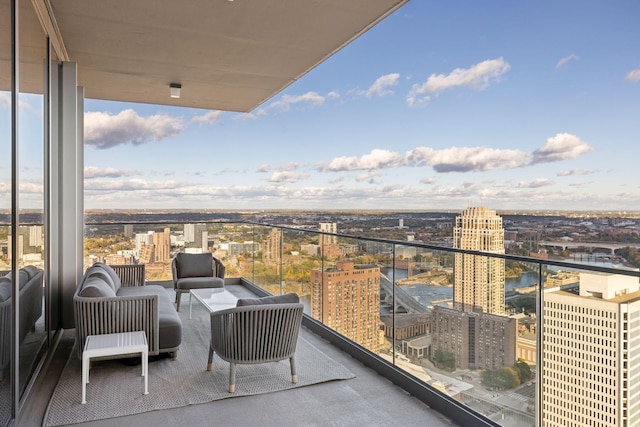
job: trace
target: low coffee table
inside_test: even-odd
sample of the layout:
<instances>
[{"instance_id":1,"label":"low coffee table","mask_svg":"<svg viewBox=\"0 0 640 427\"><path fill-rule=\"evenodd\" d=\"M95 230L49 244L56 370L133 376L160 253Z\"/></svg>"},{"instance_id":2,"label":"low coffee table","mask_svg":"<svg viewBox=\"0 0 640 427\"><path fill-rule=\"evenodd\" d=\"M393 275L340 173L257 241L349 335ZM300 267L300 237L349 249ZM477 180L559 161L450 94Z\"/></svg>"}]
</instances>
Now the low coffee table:
<instances>
[{"instance_id":1,"label":"low coffee table","mask_svg":"<svg viewBox=\"0 0 640 427\"><path fill-rule=\"evenodd\" d=\"M190 313L189 317L191 320L191 296L195 297L199 302L207 308L209 312L214 312L235 307L237 303L238 298L234 295L224 288L203 288L201 289L194 289L190 290Z\"/></svg>"}]
</instances>

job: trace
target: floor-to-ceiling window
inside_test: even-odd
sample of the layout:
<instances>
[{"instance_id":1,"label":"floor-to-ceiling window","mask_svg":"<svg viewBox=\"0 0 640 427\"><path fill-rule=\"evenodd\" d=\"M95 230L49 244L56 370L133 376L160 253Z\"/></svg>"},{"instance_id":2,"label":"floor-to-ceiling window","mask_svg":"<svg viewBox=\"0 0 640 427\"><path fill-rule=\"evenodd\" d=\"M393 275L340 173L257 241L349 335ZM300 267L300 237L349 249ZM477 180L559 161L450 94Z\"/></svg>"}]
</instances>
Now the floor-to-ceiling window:
<instances>
[{"instance_id":1,"label":"floor-to-ceiling window","mask_svg":"<svg viewBox=\"0 0 640 427\"><path fill-rule=\"evenodd\" d=\"M45 180L49 126L49 68L48 41L30 0L0 0L0 426L5 425L17 416L20 399L24 399L34 376L38 371L51 344L51 336L58 323L48 316L50 293L45 273L46 257L45 198L47 191Z\"/></svg>"},{"instance_id":2,"label":"floor-to-ceiling window","mask_svg":"<svg viewBox=\"0 0 640 427\"><path fill-rule=\"evenodd\" d=\"M9 0L0 0L0 127L0 276L5 276L11 268L11 264L8 258L8 236L10 232L11 216L11 149L12 143L11 120L12 115L11 86L11 9ZM0 425L5 425L11 418L11 406L12 402L10 369L12 353L10 343L10 324L12 317L12 310L11 299L12 289L11 282L3 277L0 277L0 416Z\"/></svg>"},{"instance_id":3,"label":"floor-to-ceiling window","mask_svg":"<svg viewBox=\"0 0 640 427\"><path fill-rule=\"evenodd\" d=\"M16 262L20 270L18 331L19 345L19 394L23 394L26 386L44 353L47 342L46 338L44 302L44 229L43 225L44 191L43 183L44 171L45 116L44 109L45 63L47 48L47 39L30 0L20 0L19 25L19 68L20 72L18 146L18 163L16 172L18 176L18 189L19 221L17 241L18 251Z\"/></svg>"}]
</instances>

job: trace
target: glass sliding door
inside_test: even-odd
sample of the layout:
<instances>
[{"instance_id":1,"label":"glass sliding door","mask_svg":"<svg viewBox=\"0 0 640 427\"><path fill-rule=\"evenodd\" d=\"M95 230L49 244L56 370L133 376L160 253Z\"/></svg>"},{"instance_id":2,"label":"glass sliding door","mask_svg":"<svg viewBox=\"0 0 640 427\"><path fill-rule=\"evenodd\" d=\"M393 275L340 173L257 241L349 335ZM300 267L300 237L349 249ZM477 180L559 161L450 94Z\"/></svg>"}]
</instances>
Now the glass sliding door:
<instances>
[{"instance_id":1,"label":"glass sliding door","mask_svg":"<svg viewBox=\"0 0 640 427\"><path fill-rule=\"evenodd\" d=\"M17 330L19 346L19 393L22 394L44 353L47 341L44 307L44 236L43 219L44 197L44 150L45 128L44 97L47 39L30 0L20 0L19 19L19 63L20 89L19 93L18 162L17 167L18 189L19 222L17 235L12 237L18 249L15 261L19 269L19 304Z\"/></svg>"},{"instance_id":2,"label":"glass sliding door","mask_svg":"<svg viewBox=\"0 0 640 427\"><path fill-rule=\"evenodd\" d=\"M10 248L8 242L11 226L11 189L12 167L11 157L12 151L12 138L11 125L12 121L11 60L12 56L11 41L11 2L7 0L0 0L0 425L5 425L10 421L12 414L11 374L10 370L13 353L11 347L12 291L12 283L6 276L11 269L11 261L9 257Z\"/></svg>"}]
</instances>

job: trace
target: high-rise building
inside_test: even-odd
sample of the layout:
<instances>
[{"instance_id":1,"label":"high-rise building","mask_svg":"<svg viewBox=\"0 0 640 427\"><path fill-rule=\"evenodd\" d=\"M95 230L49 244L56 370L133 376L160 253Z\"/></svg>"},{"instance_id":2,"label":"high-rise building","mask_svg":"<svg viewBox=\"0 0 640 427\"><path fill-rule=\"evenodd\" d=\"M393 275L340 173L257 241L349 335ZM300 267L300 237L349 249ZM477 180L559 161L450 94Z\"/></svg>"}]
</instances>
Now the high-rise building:
<instances>
[{"instance_id":1,"label":"high-rise building","mask_svg":"<svg viewBox=\"0 0 640 427\"><path fill-rule=\"evenodd\" d=\"M380 268L374 265L355 265L350 262L338 262L336 267L311 270L311 276L312 294L311 299L311 313L312 317L322 320L324 324L342 334L357 343L372 351L376 351L380 345Z\"/></svg>"},{"instance_id":2,"label":"high-rise building","mask_svg":"<svg viewBox=\"0 0 640 427\"><path fill-rule=\"evenodd\" d=\"M208 252L208 232L206 224L199 223L197 224L184 224L183 233L183 238L186 248L196 248L202 252Z\"/></svg>"},{"instance_id":3,"label":"high-rise building","mask_svg":"<svg viewBox=\"0 0 640 427\"><path fill-rule=\"evenodd\" d=\"M131 224L125 224L123 228L123 233L125 237L129 238L133 236L133 225Z\"/></svg>"},{"instance_id":4,"label":"high-rise building","mask_svg":"<svg viewBox=\"0 0 640 427\"><path fill-rule=\"evenodd\" d=\"M38 225L34 226L29 226L29 246L34 247L42 247L44 239L43 232L43 227Z\"/></svg>"},{"instance_id":5,"label":"high-rise building","mask_svg":"<svg viewBox=\"0 0 640 427\"><path fill-rule=\"evenodd\" d=\"M438 350L454 355L455 365L457 369L499 369L503 367L512 367L516 362L516 338L517 322L515 318L479 312L462 311L440 306L434 306L431 318L431 337L432 355Z\"/></svg>"},{"instance_id":6,"label":"high-rise building","mask_svg":"<svg viewBox=\"0 0 640 427\"><path fill-rule=\"evenodd\" d=\"M504 314L505 259L455 253L454 264L454 285L453 300L455 308L465 311L476 311L480 309L485 313L496 314ZM495 211L484 207L470 207L457 216L454 231L454 248L487 252L497 254L504 254L504 231L501 217L497 215Z\"/></svg>"},{"instance_id":7,"label":"high-rise building","mask_svg":"<svg viewBox=\"0 0 640 427\"><path fill-rule=\"evenodd\" d=\"M282 231L277 228L273 228L271 232L267 236L263 243L263 260L265 264L279 264L281 259L282 249Z\"/></svg>"},{"instance_id":8,"label":"high-rise building","mask_svg":"<svg viewBox=\"0 0 640 427\"><path fill-rule=\"evenodd\" d=\"M142 248L142 246L149 246L153 244L153 231L150 231L146 233L139 233L135 234L135 247L136 251L140 252Z\"/></svg>"},{"instance_id":9,"label":"high-rise building","mask_svg":"<svg viewBox=\"0 0 640 427\"><path fill-rule=\"evenodd\" d=\"M637 278L628 276L589 272L580 274L579 293L555 288L545 289L543 299L542 382L542 426L557 427L569 425L599 427L640 426L640 365L637 360L640 353L640 286Z\"/></svg>"},{"instance_id":10,"label":"high-rise building","mask_svg":"<svg viewBox=\"0 0 640 427\"><path fill-rule=\"evenodd\" d=\"M171 246L170 233L170 228L164 228L162 232L154 232L153 237L153 244L155 247L155 262L162 262L166 261L170 259L170 250Z\"/></svg>"},{"instance_id":11,"label":"high-rise building","mask_svg":"<svg viewBox=\"0 0 640 427\"><path fill-rule=\"evenodd\" d=\"M320 222L319 225L319 231L326 233L337 233L337 223ZM322 243L327 244L337 244L337 236L327 235L323 235L321 241Z\"/></svg>"},{"instance_id":12,"label":"high-rise building","mask_svg":"<svg viewBox=\"0 0 640 427\"><path fill-rule=\"evenodd\" d=\"M185 244L186 243L190 243L195 242L195 238L196 234L195 229L195 224L184 224L183 235Z\"/></svg>"}]
</instances>

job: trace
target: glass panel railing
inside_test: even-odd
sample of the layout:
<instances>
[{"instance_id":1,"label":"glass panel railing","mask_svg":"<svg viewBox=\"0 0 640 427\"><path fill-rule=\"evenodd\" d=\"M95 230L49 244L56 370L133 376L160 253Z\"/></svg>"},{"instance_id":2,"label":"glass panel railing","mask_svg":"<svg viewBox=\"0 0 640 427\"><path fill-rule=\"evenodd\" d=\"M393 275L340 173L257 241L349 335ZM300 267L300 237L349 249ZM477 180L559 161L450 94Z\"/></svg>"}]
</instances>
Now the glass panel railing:
<instances>
[{"instance_id":1,"label":"glass panel railing","mask_svg":"<svg viewBox=\"0 0 640 427\"><path fill-rule=\"evenodd\" d=\"M311 306L311 271L321 267L321 261L319 255L319 235L312 233L296 230L282 230L281 281L281 286L278 293L287 293L292 292L297 293L305 307L305 313L310 314Z\"/></svg>"},{"instance_id":2,"label":"glass panel railing","mask_svg":"<svg viewBox=\"0 0 640 427\"><path fill-rule=\"evenodd\" d=\"M640 287L637 271L610 268L613 264L588 265L547 259L543 254L528 257L463 250L425 244L349 236L333 233L245 223L210 223L201 229L207 232L207 249L223 260L229 277L241 277L274 294L293 292L300 294L306 313L333 330L500 425L508 426L565 425L568 401L585 403L571 408L572 419L595 419L601 425L631 417L640 369L635 354L639 352L640 324ZM136 224L131 228L108 224L87 228L87 259L113 260L131 255L131 262L146 262L135 236L169 232L170 257L181 251L204 250L204 246L188 236L190 227L183 225Z\"/></svg>"}]
</instances>

